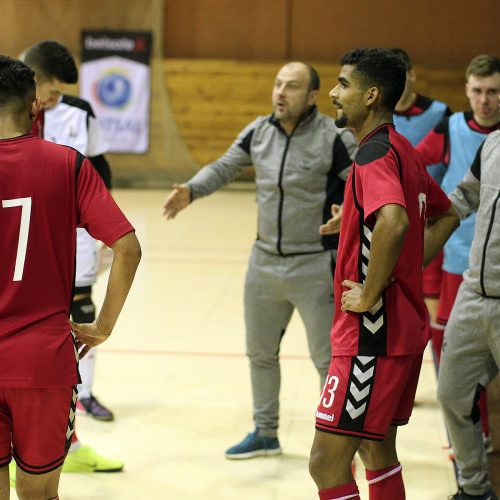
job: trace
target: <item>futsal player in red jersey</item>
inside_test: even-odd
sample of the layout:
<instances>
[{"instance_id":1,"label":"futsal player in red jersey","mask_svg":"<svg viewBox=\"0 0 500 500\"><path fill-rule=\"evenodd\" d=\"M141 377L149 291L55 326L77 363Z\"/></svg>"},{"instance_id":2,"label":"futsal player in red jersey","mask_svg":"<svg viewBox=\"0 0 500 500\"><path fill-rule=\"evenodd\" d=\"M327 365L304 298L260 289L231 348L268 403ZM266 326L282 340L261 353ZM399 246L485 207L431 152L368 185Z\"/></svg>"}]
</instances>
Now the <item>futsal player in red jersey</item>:
<instances>
[{"instance_id":1,"label":"futsal player in red jersey","mask_svg":"<svg viewBox=\"0 0 500 500\"><path fill-rule=\"evenodd\" d=\"M310 472L318 487L320 500L359 499L359 492L351 472L351 462L357 450L365 466L371 500L400 500L405 498L402 474L396 451L396 428L409 422L424 350L429 338L428 320L422 293L422 270L424 263L424 230L427 218L437 227L458 225L458 218L445 194L428 174L420 158L408 140L395 131L391 116L405 86L406 68L399 57L384 49L357 49L342 56L339 84L329 93L337 110L337 126L353 128L360 144L346 185L340 233L340 241L334 281L335 297L335 318L331 333L332 361L316 414L316 431L310 459ZM425 263L435 254L444 237L426 250Z\"/></svg>"},{"instance_id":2,"label":"futsal player in red jersey","mask_svg":"<svg viewBox=\"0 0 500 500\"><path fill-rule=\"evenodd\" d=\"M73 430L78 376L77 361L91 348L109 338L124 303L140 259L140 247L133 228L113 200L99 176L88 160L74 149L45 141L29 134L40 104L35 95L34 72L22 62L0 55L0 215L0 318L0 499L9 499L9 463L13 454L17 464L16 488L19 499L57 499L59 478ZM95 322L87 324L70 324L69 318L75 269L76 226L86 228L91 234L112 248L114 256L108 287L101 312Z\"/></svg>"}]
</instances>

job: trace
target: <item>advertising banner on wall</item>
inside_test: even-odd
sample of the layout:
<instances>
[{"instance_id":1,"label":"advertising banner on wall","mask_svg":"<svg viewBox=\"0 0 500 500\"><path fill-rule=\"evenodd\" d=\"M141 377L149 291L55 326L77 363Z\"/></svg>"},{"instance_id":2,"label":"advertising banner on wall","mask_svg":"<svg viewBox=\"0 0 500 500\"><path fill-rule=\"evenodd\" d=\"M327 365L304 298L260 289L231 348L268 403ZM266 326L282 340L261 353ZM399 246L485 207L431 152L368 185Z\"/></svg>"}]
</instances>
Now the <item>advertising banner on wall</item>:
<instances>
[{"instance_id":1,"label":"advertising banner on wall","mask_svg":"<svg viewBox=\"0 0 500 500\"><path fill-rule=\"evenodd\" d=\"M150 32L95 30L83 30L82 35L81 65L80 76L80 96L91 103L109 145L109 152L124 153L143 153L148 150L149 142L150 80L150 61L152 36Z\"/></svg>"}]
</instances>

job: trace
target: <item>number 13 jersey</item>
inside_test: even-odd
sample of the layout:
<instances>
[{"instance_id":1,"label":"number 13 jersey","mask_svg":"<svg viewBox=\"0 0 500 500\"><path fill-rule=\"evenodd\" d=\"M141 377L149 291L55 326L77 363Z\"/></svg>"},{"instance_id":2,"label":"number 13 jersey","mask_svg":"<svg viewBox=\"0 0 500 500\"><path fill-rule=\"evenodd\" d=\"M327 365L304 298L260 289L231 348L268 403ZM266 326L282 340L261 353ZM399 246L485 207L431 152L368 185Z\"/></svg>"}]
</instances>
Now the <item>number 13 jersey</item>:
<instances>
[{"instance_id":1,"label":"number 13 jersey","mask_svg":"<svg viewBox=\"0 0 500 500\"><path fill-rule=\"evenodd\" d=\"M427 316L422 291L423 237L426 219L449 209L450 202L444 193L426 171L418 153L406 138L396 132L392 124L383 124L370 133L361 143L346 184L338 253L334 281L335 310L333 327L331 332L332 352L334 356L386 356L418 354L423 351L428 340ZM361 314L341 311L342 281L346 279L364 284L370 259L372 234L376 220L376 211L386 204L397 204L405 208L409 219L409 228L405 236L404 244L392 274L394 282L385 289L380 300L371 310Z\"/></svg>"}]
</instances>

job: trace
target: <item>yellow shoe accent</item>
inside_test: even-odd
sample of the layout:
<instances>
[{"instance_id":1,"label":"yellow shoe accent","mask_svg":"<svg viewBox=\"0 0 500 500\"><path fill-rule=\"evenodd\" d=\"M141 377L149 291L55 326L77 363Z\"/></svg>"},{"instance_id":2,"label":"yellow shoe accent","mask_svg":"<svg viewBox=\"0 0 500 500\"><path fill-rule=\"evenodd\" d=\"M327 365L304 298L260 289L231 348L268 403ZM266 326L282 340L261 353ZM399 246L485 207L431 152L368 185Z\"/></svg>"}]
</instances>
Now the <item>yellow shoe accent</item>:
<instances>
[{"instance_id":1,"label":"yellow shoe accent","mask_svg":"<svg viewBox=\"0 0 500 500\"><path fill-rule=\"evenodd\" d=\"M79 472L83 473L102 472L119 472L123 470L124 465L121 461L104 457L96 453L91 447L82 445L75 451L69 452L65 460L62 470L62 472Z\"/></svg>"},{"instance_id":2,"label":"yellow shoe accent","mask_svg":"<svg viewBox=\"0 0 500 500\"><path fill-rule=\"evenodd\" d=\"M12 459L10 463L9 464L9 474L10 486L11 488L15 488L16 468L16 462Z\"/></svg>"}]
</instances>

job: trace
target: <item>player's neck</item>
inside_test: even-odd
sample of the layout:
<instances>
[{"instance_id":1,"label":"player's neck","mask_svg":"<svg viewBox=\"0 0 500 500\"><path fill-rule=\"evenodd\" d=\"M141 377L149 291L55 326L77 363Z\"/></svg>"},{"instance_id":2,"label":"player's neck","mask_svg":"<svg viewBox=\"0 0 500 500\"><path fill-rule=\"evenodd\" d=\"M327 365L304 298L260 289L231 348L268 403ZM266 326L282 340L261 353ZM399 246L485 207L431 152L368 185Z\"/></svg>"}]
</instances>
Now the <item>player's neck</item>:
<instances>
[{"instance_id":1,"label":"player's neck","mask_svg":"<svg viewBox=\"0 0 500 500\"><path fill-rule=\"evenodd\" d=\"M359 144L365 139L366 135L367 136L382 124L393 123L392 116L392 112L383 111L385 112L376 113L368 116L364 122L359 128L355 127L355 134Z\"/></svg>"},{"instance_id":2,"label":"player's neck","mask_svg":"<svg viewBox=\"0 0 500 500\"><path fill-rule=\"evenodd\" d=\"M500 113L499 113L495 116L489 119L482 119L475 114L473 112L473 118L476 123L482 127L487 128L493 127L493 126L497 125L500 121Z\"/></svg>"},{"instance_id":3,"label":"player's neck","mask_svg":"<svg viewBox=\"0 0 500 500\"><path fill-rule=\"evenodd\" d=\"M22 123L18 120L9 115L4 115L0 120L0 139L7 139L16 137L28 134L31 129L31 122L27 123Z\"/></svg>"}]
</instances>

